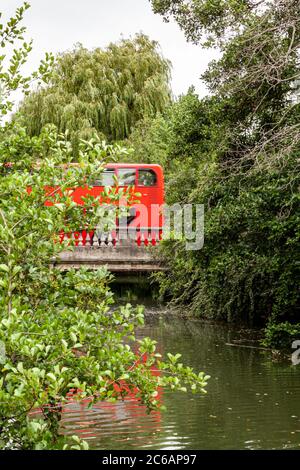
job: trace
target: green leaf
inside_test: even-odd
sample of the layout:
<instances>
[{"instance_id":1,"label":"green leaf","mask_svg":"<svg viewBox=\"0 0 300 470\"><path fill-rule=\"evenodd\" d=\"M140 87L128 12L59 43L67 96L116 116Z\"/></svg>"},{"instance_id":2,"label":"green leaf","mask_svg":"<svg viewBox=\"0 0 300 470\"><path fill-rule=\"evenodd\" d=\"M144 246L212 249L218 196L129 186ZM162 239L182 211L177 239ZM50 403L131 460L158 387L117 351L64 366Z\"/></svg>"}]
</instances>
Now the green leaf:
<instances>
[{"instance_id":1,"label":"green leaf","mask_svg":"<svg viewBox=\"0 0 300 470\"><path fill-rule=\"evenodd\" d=\"M48 378L49 378L54 382L58 381L57 380L56 376L52 373L50 372L46 374Z\"/></svg>"}]
</instances>

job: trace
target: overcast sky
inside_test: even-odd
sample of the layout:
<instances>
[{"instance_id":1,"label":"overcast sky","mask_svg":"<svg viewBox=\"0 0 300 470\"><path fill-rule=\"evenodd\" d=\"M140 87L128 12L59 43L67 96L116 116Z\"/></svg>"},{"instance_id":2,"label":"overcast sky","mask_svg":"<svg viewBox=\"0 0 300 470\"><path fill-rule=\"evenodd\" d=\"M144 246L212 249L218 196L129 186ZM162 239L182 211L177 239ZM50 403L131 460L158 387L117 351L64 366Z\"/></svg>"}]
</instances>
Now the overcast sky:
<instances>
[{"instance_id":1,"label":"overcast sky","mask_svg":"<svg viewBox=\"0 0 300 470\"><path fill-rule=\"evenodd\" d=\"M165 23L160 16L153 13L148 0L28 0L32 7L26 13L24 24L28 27L28 36L34 40L34 47L26 68L26 72L35 69L46 50L54 53L61 52L72 47L77 42L81 42L86 48L104 47L110 42L118 41L121 37L128 38L138 32L143 32L160 43L163 55L171 61L173 66L172 75L172 88L175 96L185 93L192 84L201 97L207 93L205 87L199 77L205 69L209 61L217 54L213 51L203 50L199 47L186 42L184 35L175 23ZM6 16L14 13L14 9L22 4L22 0L0 0L0 9Z\"/></svg>"}]
</instances>

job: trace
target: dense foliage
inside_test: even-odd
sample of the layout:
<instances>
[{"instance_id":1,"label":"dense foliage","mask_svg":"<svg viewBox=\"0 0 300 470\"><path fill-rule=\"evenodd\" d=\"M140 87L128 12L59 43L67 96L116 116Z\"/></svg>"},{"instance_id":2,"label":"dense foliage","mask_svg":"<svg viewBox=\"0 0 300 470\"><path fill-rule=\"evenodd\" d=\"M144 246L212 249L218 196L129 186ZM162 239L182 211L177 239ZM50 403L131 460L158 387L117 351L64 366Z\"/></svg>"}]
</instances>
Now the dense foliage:
<instances>
[{"instance_id":1,"label":"dense foliage","mask_svg":"<svg viewBox=\"0 0 300 470\"><path fill-rule=\"evenodd\" d=\"M63 132L67 131L74 148L74 155L78 156L78 144L80 138L89 138L95 134L109 141L121 140L128 137L136 123L143 117L153 117L158 112L163 110L171 101L171 95L169 86L170 66L169 62L163 58L158 49L158 44L142 34L138 34L131 40L122 40L116 44L111 44L105 49L96 48L90 51L79 44L72 50L60 54L52 68L48 85L40 88L28 96L20 107L21 119L26 125L29 135L39 135L44 125L51 123L56 125L59 131Z\"/></svg>"},{"instance_id":2,"label":"dense foliage","mask_svg":"<svg viewBox=\"0 0 300 470\"><path fill-rule=\"evenodd\" d=\"M131 136L136 155L143 153L151 162L158 155L167 170L167 195L169 202L189 202L205 204L205 242L202 251L186 251L183 242L168 243L164 247L165 261L171 269L165 276L160 275L162 293L176 302L188 304L198 315L211 318L262 324L269 320L280 322L284 320L299 321L299 297L297 281L299 254L297 247L299 240L299 125L300 106L297 98L300 74L299 62L300 24L298 12L299 2L292 0L229 2L152 0L154 11L177 21L189 40L219 47L222 57L211 63L203 78L212 95L200 101L192 90L169 110L150 124L146 122Z\"/></svg>"}]
</instances>

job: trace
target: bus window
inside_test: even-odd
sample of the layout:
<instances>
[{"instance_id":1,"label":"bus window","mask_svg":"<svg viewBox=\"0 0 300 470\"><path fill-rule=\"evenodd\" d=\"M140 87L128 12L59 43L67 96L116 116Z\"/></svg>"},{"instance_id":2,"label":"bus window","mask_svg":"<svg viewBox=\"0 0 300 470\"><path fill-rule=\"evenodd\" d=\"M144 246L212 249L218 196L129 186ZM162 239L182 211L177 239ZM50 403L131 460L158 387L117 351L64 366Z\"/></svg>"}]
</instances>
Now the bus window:
<instances>
[{"instance_id":1,"label":"bus window","mask_svg":"<svg viewBox=\"0 0 300 470\"><path fill-rule=\"evenodd\" d=\"M93 183L93 186L114 186L115 183L114 178L115 173L113 169L105 169Z\"/></svg>"},{"instance_id":2,"label":"bus window","mask_svg":"<svg viewBox=\"0 0 300 470\"><path fill-rule=\"evenodd\" d=\"M119 186L126 186L135 185L136 171L136 169L126 168L119 168L118 171L118 182Z\"/></svg>"},{"instance_id":3,"label":"bus window","mask_svg":"<svg viewBox=\"0 0 300 470\"><path fill-rule=\"evenodd\" d=\"M142 169L138 171L138 185L141 186L155 186L157 182L157 178L155 173L153 170L149 169Z\"/></svg>"}]
</instances>

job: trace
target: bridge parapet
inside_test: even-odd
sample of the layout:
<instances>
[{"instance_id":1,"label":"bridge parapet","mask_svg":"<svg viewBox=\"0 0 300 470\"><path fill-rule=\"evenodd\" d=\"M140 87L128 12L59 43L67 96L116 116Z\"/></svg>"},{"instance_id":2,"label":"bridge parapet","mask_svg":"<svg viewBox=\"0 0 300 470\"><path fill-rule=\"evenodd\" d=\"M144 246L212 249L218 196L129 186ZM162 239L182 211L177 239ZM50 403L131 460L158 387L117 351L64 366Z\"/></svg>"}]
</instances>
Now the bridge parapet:
<instances>
[{"instance_id":1,"label":"bridge parapet","mask_svg":"<svg viewBox=\"0 0 300 470\"><path fill-rule=\"evenodd\" d=\"M108 270L114 273L147 273L157 271L164 271L165 269L156 258L155 253L155 247L145 246L147 245L139 246L137 244L124 241L115 246L111 245L76 246L72 251L64 251L60 254L58 259L53 263L62 270L84 266L94 270L100 267L106 266Z\"/></svg>"},{"instance_id":2,"label":"bridge parapet","mask_svg":"<svg viewBox=\"0 0 300 470\"><path fill-rule=\"evenodd\" d=\"M148 245L156 246L162 238L162 228L125 227L124 229L117 229L107 233L95 230L89 231L82 230L69 233L61 232L60 237L60 241L62 242L69 238L72 242L76 247L109 247L124 246L128 245L128 241L131 245L144 246L150 246Z\"/></svg>"}]
</instances>

